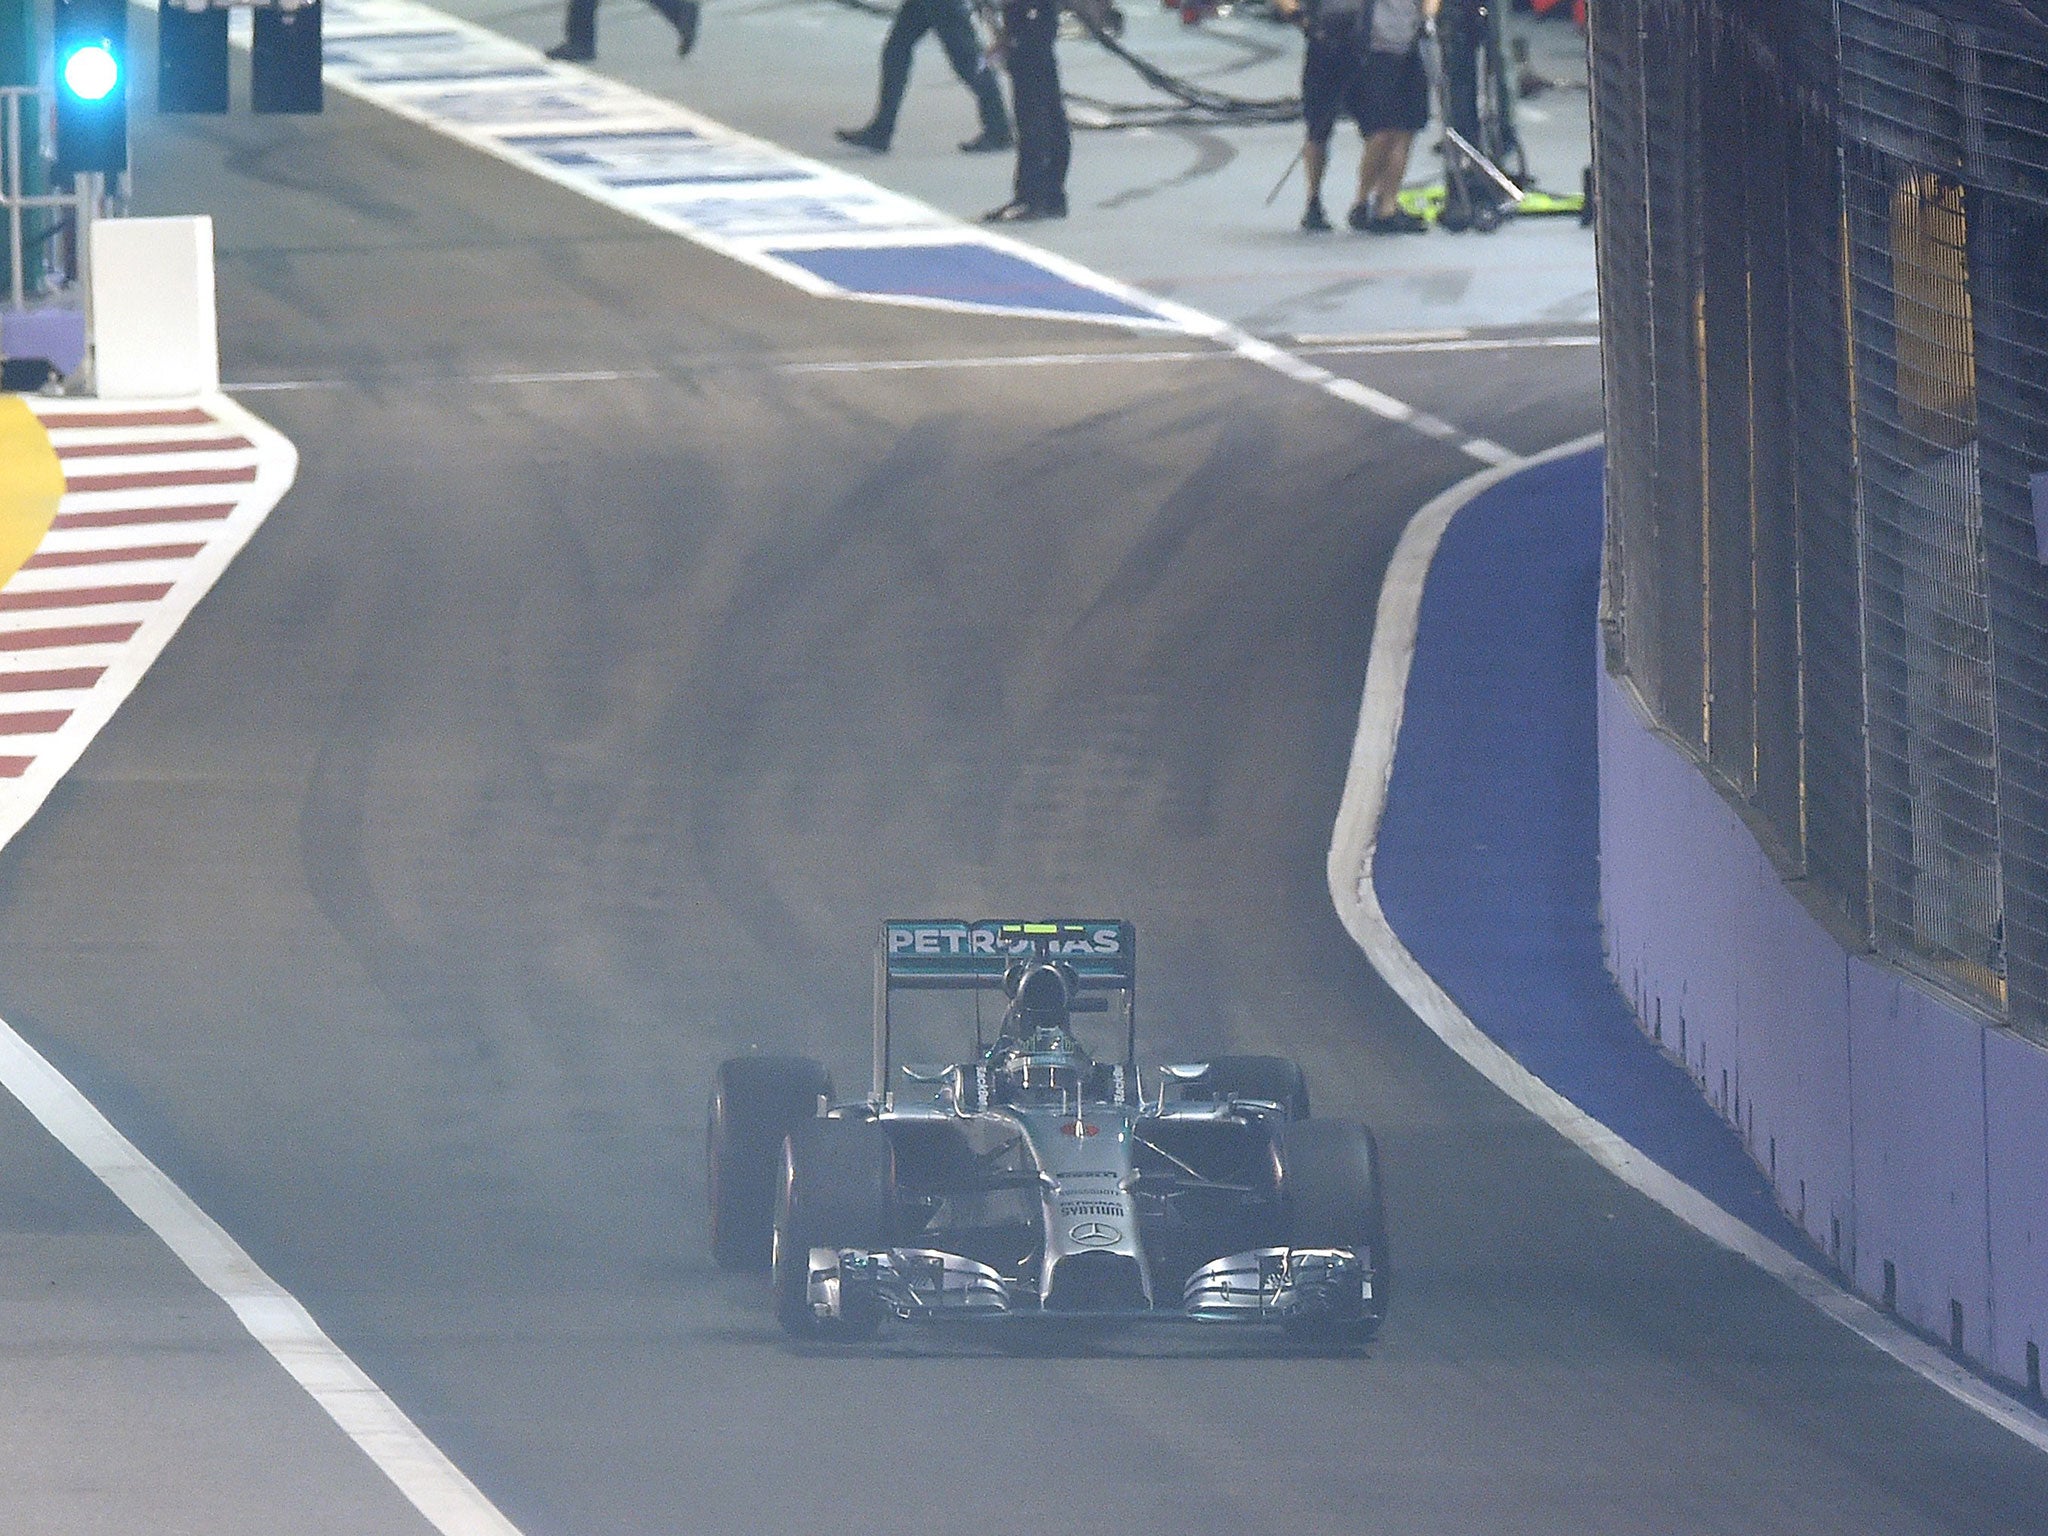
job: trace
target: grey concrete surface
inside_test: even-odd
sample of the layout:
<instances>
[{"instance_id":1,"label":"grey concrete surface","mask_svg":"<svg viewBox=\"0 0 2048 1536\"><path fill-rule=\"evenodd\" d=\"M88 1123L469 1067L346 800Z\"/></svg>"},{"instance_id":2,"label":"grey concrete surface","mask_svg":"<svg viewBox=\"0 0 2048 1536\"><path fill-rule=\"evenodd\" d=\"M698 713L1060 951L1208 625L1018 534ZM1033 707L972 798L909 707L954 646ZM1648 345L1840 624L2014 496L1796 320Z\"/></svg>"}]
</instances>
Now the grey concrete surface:
<instances>
[{"instance_id":1,"label":"grey concrete surface","mask_svg":"<svg viewBox=\"0 0 2048 1536\"><path fill-rule=\"evenodd\" d=\"M324 120L144 125L137 158L147 206L217 215L228 375L304 386L248 396L302 447L302 480L37 821L0 858L0 1007L281 1280L530 1534L809 1530L889 1517L916 1531L1187 1531L1928 1533L2026 1529L2048 1502L2048 1466L1615 1183L1496 1095L1399 1008L1338 927L1321 878L1383 563L1407 515L1467 467L1440 447L1236 360L820 375L807 361L1134 349L1124 334L814 301L390 120L338 102ZM1129 914L1145 932L1147 1032L1159 1054L1282 1049L1304 1060L1322 1112L1370 1119L1384 1144L1399 1281L1389 1330L1363 1359L1280 1358L1223 1337L1024 1356L922 1339L847 1353L791 1349L772 1327L760 1282L709 1266L702 1213L702 1099L715 1060L750 1043L818 1052L851 1084L865 1056L869 941L885 912L1074 907ZM1500 410L1509 442L1558 441L1598 419L1589 353L1346 354L1376 384ZM503 382L504 374L616 369L604 382Z\"/></svg>"},{"instance_id":2,"label":"grey concrete surface","mask_svg":"<svg viewBox=\"0 0 2048 1536\"><path fill-rule=\"evenodd\" d=\"M1591 233L1569 218L1526 219L1488 235L1304 236L1297 229L1303 185L1298 171L1270 207L1264 202L1301 143L1298 123L1076 132L1069 220L1028 226L1027 240L1264 334L1329 336L1473 327L1589 327L1598 313ZM955 146L974 131L973 105L931 38L920 46L894 147L882 157L839 144L831 129L862 124L872 109L885 16L835 0L709 0L696 52L679 61L667 23L637 0L609 0L600 13L599 70L969 219L1008 198L1011 156L962 156ZM1126 42L1135 52L1203 85L1253 99L1293 95L1299 88L1300 35L1249 10L1190 29L1155 3L1129 3ZM1537 181L1552 192L1576 192L1590 153L1583 42L1568 23L1513 18L1537 73L1558 85L1524 103L1522 130ZM1116 102L1160 101L1129 68L1083 37L1060 44L1062 78L1070 91ZM450 0L441 7L543 47L560 36L560 3ZM1347 124L1336 137L1325 201L1340 215L1351 199L1358 137ZM1410 165L1412 183L1441 177L1426 134Z\"/></svg>"}]
</instances>

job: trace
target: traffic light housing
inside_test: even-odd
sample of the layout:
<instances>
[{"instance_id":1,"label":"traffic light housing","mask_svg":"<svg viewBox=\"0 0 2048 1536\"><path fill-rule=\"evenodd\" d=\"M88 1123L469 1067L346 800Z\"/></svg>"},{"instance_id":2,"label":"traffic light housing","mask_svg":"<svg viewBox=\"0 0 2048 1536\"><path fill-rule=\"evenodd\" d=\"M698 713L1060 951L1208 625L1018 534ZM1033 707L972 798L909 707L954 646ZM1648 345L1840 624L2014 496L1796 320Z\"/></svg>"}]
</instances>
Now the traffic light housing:
<instances>
[{"instance_id":1,"label":"traffic light housing","mask_svg":"<svg viewBox=\"0 0 2048 1536\"><path fill-rule=\"evenodd\" d=\"M114 176L128 167L127 95L128 91L127 0L55 0L56 170L64 178L91 171Z\"/></svg>"},{"instance_id":2,"label":"traffic light housing","mask_svg":"<svg viewBox=\"0 0 2048 1536\"><path fill-rule=\"evenodd\" d=\"M256 113L315 114L323 110L322 57L322 5L314 1L290 6L278 4L257 7L254 14L251 53L251 106Z\"/></svg>"},{"instance_id":3,"label":"traffic light housing","mask_svg":"<svg viewBox=\"0 0 2048 1536\"><path fill-rule=\"evenodd\" d=\"M224 8L188 9L176 0L161 0L158 18L158 111L168 114L225 114L229 109L229 11Z\"/></svg>"},{"instance_id":4,"label":"traffic light housing","mask_svg":"<svg viewBox=\"0 0 2048 1536\"><path fill-rule=\"evenodd\" d=\"M315 0L241 0L253 10L250 68L251 106L256 113L319 113L323 108L322 63L322 6ZM158 110L173 114L224 113L229 110L229 8L233 0L159 0Z\"/></svg>"}]
</instances>

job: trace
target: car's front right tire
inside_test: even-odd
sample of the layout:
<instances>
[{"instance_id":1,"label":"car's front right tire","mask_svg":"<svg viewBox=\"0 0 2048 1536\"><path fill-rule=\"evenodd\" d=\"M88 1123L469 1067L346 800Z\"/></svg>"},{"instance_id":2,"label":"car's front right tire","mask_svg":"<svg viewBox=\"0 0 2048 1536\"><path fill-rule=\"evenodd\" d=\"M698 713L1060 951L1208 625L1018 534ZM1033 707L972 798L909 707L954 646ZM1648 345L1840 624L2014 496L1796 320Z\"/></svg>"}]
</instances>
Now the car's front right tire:
<instances>
[{"instance_id":1,"label":"car's front right tire","mask_svg":"<svg viewBox=\"0 0 2048 1536\"><path fill-rule=\"evenodd\" d=\"M894 1154L888 1134L873 1121L858 1119L816 1119L794 1127L784 1142L778 1180L773 1239L773 1270L776 1316L787 1333L801 1339L857 1340L873 1335L881 1320L880 1308L856 1300L838 1317L818 1317L809 1299L810 1251L815 1247L881 1252L893 1247L896 1203Z\"/></svg>"},{"instance_id":2,"label":"car's front right tire","mask_svg":"<svg viewBox=\"0 0 2048 1536\"><path fill-rule=\"evenodd\" d=\"M1337 1344L1362 1343L1376 1332L1385 1316L1391 1271L1378 1150L1373 1134L1364 1126L1343 1120L1308 1120L1289 1124L1277 1140L1284 1234L1288 1248L1344 1248L1358 1255L1372 1279L1372 1301L1357 1318L1308 1321L1292 1332L1309 1341Z\"/></svg>"}]
</instances>

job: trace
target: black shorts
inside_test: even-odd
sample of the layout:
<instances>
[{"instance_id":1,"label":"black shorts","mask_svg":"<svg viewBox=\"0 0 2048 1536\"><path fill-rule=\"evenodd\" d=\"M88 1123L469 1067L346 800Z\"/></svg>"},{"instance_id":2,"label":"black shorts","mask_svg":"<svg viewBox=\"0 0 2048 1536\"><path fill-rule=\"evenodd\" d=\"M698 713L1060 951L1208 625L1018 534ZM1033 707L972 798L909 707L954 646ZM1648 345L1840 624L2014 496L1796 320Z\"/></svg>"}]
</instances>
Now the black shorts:
<instances>
[{"instance_id":1,"label":"black shorts","mask_svg":"<svg viewBox=\"0 0 2048 1536\"><path fill-rule=\"evenodd\" d=\"M1428 77L1419 52L1413 48L1402 54L1368 52L1357 74L1352 110L1361 131L1368 134L1392 130L1416 134L1426 127L1430 117Z\"/></svg>"},{"instance_id":2,"label":"black shorts","mask_svg":"<svg viewBox=\"0 0 2048 1536\"><path fill-rule=\"evenodd\" d=\"M1320 23L1308 32L1303 66L1302 101L1307 140L1315 144L1327 143L1340 113L1355 115L1356 82L1360 71L1362 49L1357 27L1348 21Z\"/></svg>"},{"instance_id":3,"label":"black shorts","mask_svg":"<svg viewBox=\"0 0 2048 1536\"><path fill-rule=\"evenodd\" d=\"M1302 96L1306 137L1311 143L1327 144L1339 115L1350 115L1364 134L1390 130L1418 133L1429 121L1428 80L1419 52L1412 49L1402 55L1374 53L1364 49L1360 28L1347 21L1325 22L1309 32L1304 58Z\"/></svg>"}]
</instances>

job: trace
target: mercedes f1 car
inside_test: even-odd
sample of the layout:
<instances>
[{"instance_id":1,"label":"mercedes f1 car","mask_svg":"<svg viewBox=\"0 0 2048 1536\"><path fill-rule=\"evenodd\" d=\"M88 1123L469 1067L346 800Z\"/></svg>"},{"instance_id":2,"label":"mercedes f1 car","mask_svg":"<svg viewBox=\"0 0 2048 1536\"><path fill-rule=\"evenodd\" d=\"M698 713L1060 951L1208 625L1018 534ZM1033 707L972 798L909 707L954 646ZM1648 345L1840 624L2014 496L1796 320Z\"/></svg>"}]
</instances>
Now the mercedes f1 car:
<instances>
[{"instance_id":1,"label":"mercedes f1 car","mask_svg":"<svg viewBox=\"0 0 2048 1536\"><path fill-rule=\"evenodd\" d=\"M806 1058L749 1055L722 1064L711 1100L707 1156L714 1253L725 1268L771 1268L777 1315L788 1333L808 1339L862 1340L886 1324L1163 1320L1272 1325L1305 1342L1342 1345L1369 1339L1386 1315L1389 1271L1378 1156L1371 1132L1354 1122L1312 1119L1302 1070L1283 1057L1227 1056L1140 1072L1136 1052L1136 932L1128 921L892 921L883 923L876 956L872 1082L866 1099L836 1104L825 1068ZM892 1063L892 1019L910 992L972 993L975 1049L965 1060L936 1065ZM1116 1050L1100 1060L1083 1041L1089 1014L1109 1021ZM1001 1020L985 1040L983 998Z\"/></svg>"}]
</instances>

